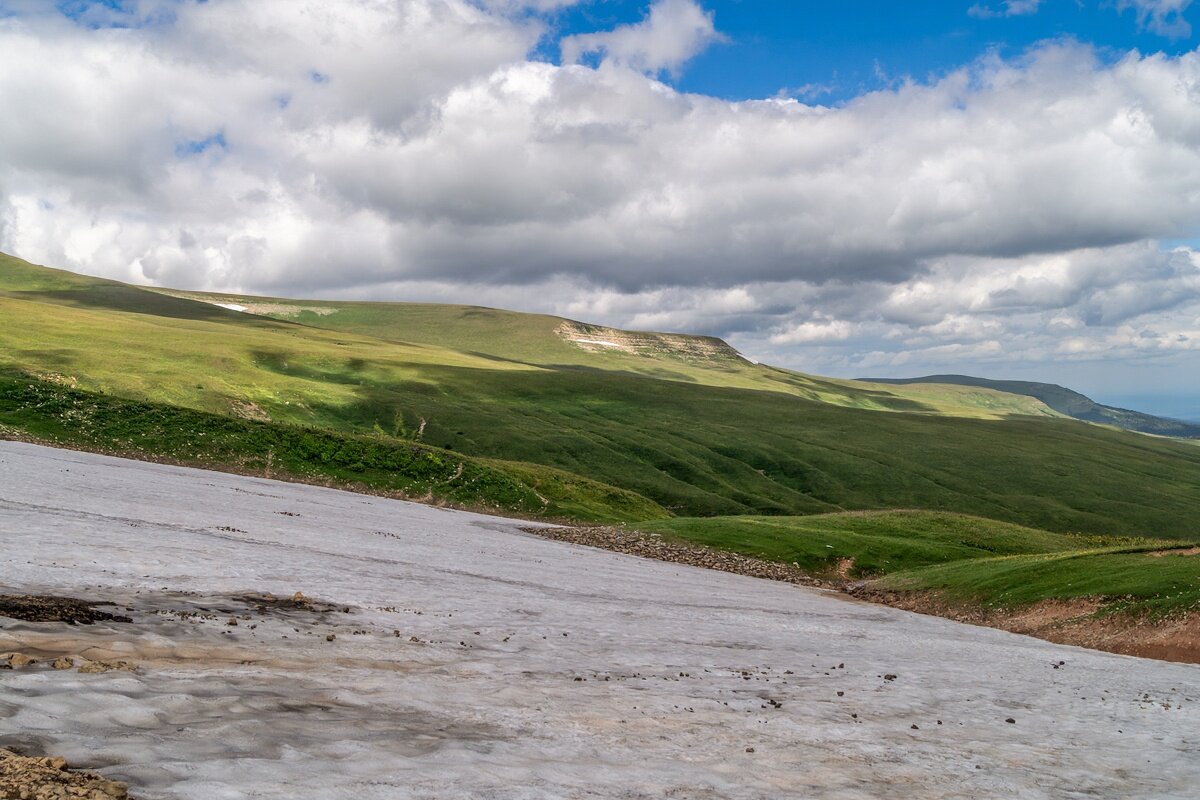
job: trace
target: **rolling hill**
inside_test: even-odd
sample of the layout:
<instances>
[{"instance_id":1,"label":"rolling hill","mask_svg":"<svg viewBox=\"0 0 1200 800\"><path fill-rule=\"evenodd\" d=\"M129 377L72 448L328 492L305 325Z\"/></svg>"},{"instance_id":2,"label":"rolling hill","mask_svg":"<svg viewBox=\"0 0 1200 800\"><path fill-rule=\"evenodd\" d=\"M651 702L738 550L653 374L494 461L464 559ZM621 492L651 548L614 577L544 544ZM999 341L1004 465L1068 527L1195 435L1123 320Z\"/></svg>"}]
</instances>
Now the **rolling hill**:
<instances>
[{"instance_id":1,"label":"rolling hill","mask_svg":"<svg viewBox=\"0 0 1200 800\"><path fill-rule=\"evenodd\" d=\"M747 362L717 339L611 330L547 316L456 306L319 302L162 292L51 270L5 256L0 262L0 368L6 382L0 425L82 447L260 471L269 452L287 451L287 472L300 477L522 513L629 521L637 516L798 515L861 509L912 508L960 512L1051 530L1185 538L1194 535L1194 509L1200 506L1200 450L1182 444L1078 423L1033 398L970 386L897 386L818 378ZM455 483L472 469L493 477L465 488ZM421 458L396 471L403 448L420 450ZM181 438L178 429L215 433ZM424 473L426 460L444 465Z\"/></svg>"},{"instance_id":2,"label":"rolling hill","mask_svg":"<svg viewBox=\"0 0 1200 800\"><path fill-rule=\"evenodd\" d=\"M988 379L959 375L934 375L908 379L863 379L874 383L902 386L967 386L995 390L1016 395L1022 395L1037 399L1053 410L1071 418L1149 434L1190 439L1200 439L1200 425L1100 404L1082 394L1058 385L1034 382Z\"/></svg>"},{"instance_id":3,"label":"rolling hill","mask_svg":"<svg viewBox=\"0 0 1200 800\"><path fill-rule=\"evenodd\" d=\"M856 408L924 413L980 418L1001 418L1012 415L1061 416L1034 398L978 387L936 386L895 387L820 377L749 362L722 340L712 337L620 330L552 316L481 307L438 304L297 300L170 290L155 290L178 299L194 300L221 309L236 309L247 314L399 343L445 348L503 361L558 370L601 370L676 382L780 392L820 402Z\"/></svg>"},{"instance_id":4,"label":"rolling hill","mask_svg":"<svg viewBox=\"0 0 1200 800\"><path fill-rule=\"evenodd\" d=\"M1094 600L1097 608L1161 617L1194 612L1200 605L1200 559L1192 542L1061 534L980 518L942 512L889 511L840 513L797 517L729 517L664 519L639 525L641 530L758 559L794 565L809 574L836 581L857 581L856 589L937 593L941 599L966 605L1015 610L1045 601Z\"/></svg>"}]
</instances>

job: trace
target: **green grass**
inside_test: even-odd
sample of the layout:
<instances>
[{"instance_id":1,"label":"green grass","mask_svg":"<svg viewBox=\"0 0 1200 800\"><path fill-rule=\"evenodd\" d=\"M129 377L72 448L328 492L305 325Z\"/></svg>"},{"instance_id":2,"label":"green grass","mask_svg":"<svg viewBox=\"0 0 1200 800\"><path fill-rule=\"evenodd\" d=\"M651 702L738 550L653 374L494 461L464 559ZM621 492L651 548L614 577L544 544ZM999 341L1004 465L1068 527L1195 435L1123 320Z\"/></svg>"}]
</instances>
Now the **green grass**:
<instances>
[{"instance_id":1,"label":"green grass","mask_svg":"<svg viewBox=\"0 0 1200 800\"><path fill-rule=\"evenodd\" d=\"M1190 535L1193 510L1200 506L1200 454L1193 448L1062 420L972 420L856 410L770 393L644 380L621 374L545 372L524 374L431 369L436 389L400 395L381 387L363 388L359 404L338 413L362 424L401 408L407 418L427 419L424 440L470 454L542 463L631 489L682 516L810 514L853 509L910 508L957 511L1049 529L1132 535Z\"/></svg>"},{"instance_id":2,"label":"green grass","mask_svg":"<svg viewBox=\"0 0 1200 800\"><path fill-rule=\"evenodd\" d=\"M563 324L582 326L559 317L479 307L438 304L321 301L171 291L171 297L240 305L261 316L400 343L447 348L510 362L559 370L600 370L668 381L775 392L846 407L994 419L1016 415L1060 416L1038 400L1021 395L980 388L940 385L892 386L820 377L748 362L719 340L657 333L634 333L638 344L631 353L603 347L584 349L556 332ZM628 336L629 332L582 325L598 339ZM708 357L698 357L694 350L708 351ZM679 346L693 343L694 349Z\"/></svg>"},{"instance_id":3,"label":"green grass","mask_svg":"<svg viewBox=\"0 0 1200 800\"><path fill-rule=\"evenodd\" d=\"M403 446L410 442L460 454L474 463L521 462L517 470L554 469L538 478L551 491L569 492L574 481L590 480L633 493L680 516L815 514L855 509L914 508L959 512L1052 530L1187 538L1200 500L1200 449L1058 418L1024 416L978 419L935 413L939 406L867 386L810 378L726 358L696 359L677 353L620 355L586 353L545 330L556 318L453 307L419 307L424 317L413 322L411 307L354 305L355 313L377 315L348 332L229 311L205 303L33 266L4 256L0 263L0 372L150 405L267 420L280 426ZM382 338L366 334L389 320L408 326ZM808 397L792 380L820 385ZM338 317L303 311L320 321ZM30 417L10 425L35 425Z\"/></svg>"},{"instance_id":4,"label":"green grass","mask_svg":"<svg viewBox=\"0 0 1200 800\"><path fill-rule=\"evenodd\" d=\"M960 375L934 375L919 378L905 379L879 379L880 383L892 385L922 386L949 385L983 387L1013 394L1034 397L1061 414L1077 419L1155 435L1177 437L1194 441L1200 439L1200 426L1184 422L1100 404L1081 394L1058 385L1023 381L994 380Z\"/></svg>"},{"instance_id":5,"label":"green grass","mask_svg":"<svg viewBox=\"0 0 1200 800\"><path fill-rule=\"evenodd\" d=\"M831 578L843 558L854 560L848 578L872 579L870 587L903 592L934 591L947 600L969 606L1017 609L1045 600L1098 599L1107 609L1158 615L1200 609L1200 555L1148 556L1147 551L1188 547L1180 542L1061 534L962 515L924 512L880 512L783 518L742 517L702 519L672 519L638 525L640 530L767 560L795 564L811 575Z\"/></svg>"},{"instance_id":6,"label":"green grass","mask_svg":"<svg viewBox=\"0 0 1200 800\"><path fill-rule=\"evenodd\" d=\"M1057 552L1081 547L1081 538L960 514L918 511L884 511L880 512L838 513L799 517L755 517L679 518L641 524L638 529L757 558L793 564L814 575L832 573L843 559L853 559L849 577L873 576L946 562L1014 554Z\"/></svg>"},{"instance_id":7,"label":"green grass","mask_svg":"<svg viewBox=\"0 0 1200 800\"><path fill-rule=\"evenodd\" d=\"M0 376L0 435L19 435L58 445L286 479L314 482L510 514L607 522L628 521L667 516L663 509L636 494L541 466L468 458L456 453L383 437L353 436L295 426L250 421L170 406L125 400L32 380Z\"/></svg>"},{"instance_id":8,"label":"green grass","mask_svg":"<svg viewBox=\"0 0 1200 800\"><path fill-rule=\"evenodd\" d=\"M1200 555L1149 556L1144 551L1151 544L1125 549L1014 556L976 561L961 561L890 575L878 582L880 588L902 591L936 591L947 599L965 604L1017 610L1043 600L1098 599L1106 604L1106 610L1157 616L1200 610Z\"/></svg>"}]
</instances>

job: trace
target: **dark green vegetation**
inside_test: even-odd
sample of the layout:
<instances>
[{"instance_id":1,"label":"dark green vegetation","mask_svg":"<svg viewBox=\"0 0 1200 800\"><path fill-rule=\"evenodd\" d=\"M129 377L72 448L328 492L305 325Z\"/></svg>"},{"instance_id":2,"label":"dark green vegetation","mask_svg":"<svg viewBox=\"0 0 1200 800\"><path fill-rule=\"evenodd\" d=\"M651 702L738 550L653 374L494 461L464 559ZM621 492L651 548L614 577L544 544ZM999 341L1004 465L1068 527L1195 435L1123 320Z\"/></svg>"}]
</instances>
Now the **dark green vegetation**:
<instances>
[{"instance_id":1,"label":"dark green vegetation","mask_svg":"<svg viewBox=\"0 0 1200 800\"><path fill-rule=\"evenodd\" d=\"M1099 404L1084 395L1058 385L1034 382L995 380L958 375L933 375L919 378L905 379L866 379L874 383L898 385L951 385L979 387L1036 398L1052 409L1074 419L1114 426L1123 429L1158 435L1200 440L1200 425L1150 415L1139 412Z\"/></svg>"},{"instance_id":2,"label":"dark green vegetation","mask_svg":"<svg viewBox=\"0 0 1200 800\"><path fill-rule=\"evenodd\" d=\"M642 530L767 560L796 564L813 575L865 580L874 588L898 591L935 591L944 601L1016 610L1044 600L1095 599L1120 610L1160 614L1200 609L1200 555L1192 553L1190 544L1170 541L1060 534L956 514L895 511L782 518L742 517L667 520L639 525Z\"/></svg>"},{"instance_id":3,"label":"dark green vegetation","mask_svg":"<svg viewBox=\"0 0 1200 800\"><path fill-rule=\"evenodd\" d=\"M791 514L892 507L952 510L1058 530L1086 530L1114 534L1192 535L1194 510L1200 507L1200 454L1191 448L1058 420L983 421L853 410L777 394L649 381L618 374L552 372L530 375L432 370L441 392L408 399L377 388L351 412L364 426L405 403L428 422L424 440L478 455L544 463L637 491L680 515Z\"/></svg>"},{"instance_id":4,"label":"dark green vegetation","mask_svg":"<svg viewBox=\"0 0 1200 800\"><path fill-rule=\"evenodd\" d=\"M661 508L635 494L549 468L472 458L426 446L379 437L346 435L309 428L244 420L165 405L126 400L31 380L0 376L0 435L17 435L59 445L285 479L334 485L480 509L554 518L644 520L667 515Z\"/></svg>"},{"instance_id":5,"label":"dark green vegetation","mask_svg":"<svg viewBox=\"0 0 1200 800\"><path fill-rule=\"evenodd\" d=\"M1171 545L1138 537L1187 542L1200 538L1200 447L1079 422L1068 417L1089 413L1064 390L1029 396L1029 386L868 383L828 379L752 364L717 339L621 331L549 317L471 307L302 301L160 292L48 269L0 255L0 436L27 437L73 447L360 489L529 516L630 523L665 535L907 591L930 590L971 603L1021 605L1048 598L1120 597L1124 608L1165 611L1196 607L1200 560L1193 556L1152 557L1141 552ZM248 314L214 304L242 305Z\"/></svg>"}]
</instances>

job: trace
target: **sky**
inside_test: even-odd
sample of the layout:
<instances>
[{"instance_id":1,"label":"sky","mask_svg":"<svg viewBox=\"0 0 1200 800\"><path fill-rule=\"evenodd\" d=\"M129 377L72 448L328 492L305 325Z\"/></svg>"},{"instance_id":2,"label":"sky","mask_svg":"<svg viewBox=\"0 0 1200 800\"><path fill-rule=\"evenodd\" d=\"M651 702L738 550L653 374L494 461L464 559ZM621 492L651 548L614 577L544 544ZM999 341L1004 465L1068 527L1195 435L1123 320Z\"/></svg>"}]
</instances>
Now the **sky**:
<instances>
[{"instance_id":1,"label":"sky","mask_svg":"<svg viewBox=\"0 0 1200 800\"><path fill-rule=\"evenodd\" d=\"M1060 383L1113 403L1200 420L1200 24L1200 5L1187 0L641 0L0 0L0 249L36 262L136 283L286 296L459 302L552 313L609 325L721 335L753 359L824 375L896 377L949 372Z\"/></svg>"}]
</instances>

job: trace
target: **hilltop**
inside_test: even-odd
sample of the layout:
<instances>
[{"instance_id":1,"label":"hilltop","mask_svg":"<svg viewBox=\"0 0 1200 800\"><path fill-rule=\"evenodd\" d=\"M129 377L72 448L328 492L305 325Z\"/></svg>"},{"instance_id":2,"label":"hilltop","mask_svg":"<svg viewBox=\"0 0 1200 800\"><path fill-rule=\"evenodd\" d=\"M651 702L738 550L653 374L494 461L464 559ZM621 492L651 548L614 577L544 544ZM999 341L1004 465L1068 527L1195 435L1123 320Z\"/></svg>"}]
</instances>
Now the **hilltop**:
<instances>
[{"instance_id":1,"label":"hilltop","mask_svg":"<svg viewBox=\"0 0 1200 800\"><path fill-rule=\"evenodd\" d=\"M340 331L404 345L421 345L519 364L559 370L598 370L677 382L778 392L846 407L935 414L975 418L1003 418L1009 416L1061 416L1037 399L976 387L937 386L895 387L816 376L750 362L720 338L670 333L622 330L559 317L483 307L445 304L304 300L154 289L171 298L196 301L212 307L332 331Z\"/></svg>"}]
</instances>

